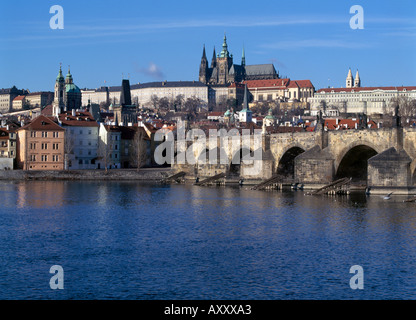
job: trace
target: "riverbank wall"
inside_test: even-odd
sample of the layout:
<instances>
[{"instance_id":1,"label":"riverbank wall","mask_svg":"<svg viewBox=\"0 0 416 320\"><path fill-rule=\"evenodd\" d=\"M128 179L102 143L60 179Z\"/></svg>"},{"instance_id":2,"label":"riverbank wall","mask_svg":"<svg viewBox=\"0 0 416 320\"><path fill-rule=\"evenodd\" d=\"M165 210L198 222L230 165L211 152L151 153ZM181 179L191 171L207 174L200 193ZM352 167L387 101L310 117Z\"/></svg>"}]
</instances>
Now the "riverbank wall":
<instances>
[{"instance_id":1,"label":"riverbank wall","mask_svg":"<svg viewBox=\"0 0 416 320\"><path fill-rule=\"evenodd\" d=\"M112 169L107 171L103 170L81 170L59 171L35 171L13 170L6 170L0 171L0 180L18 181L43 180L103 180L122 181L129 180L152 181L159 181L167 177L171 174L171 168L143 168L139 170L133 169Z\"/></svg>"}]
</instances>

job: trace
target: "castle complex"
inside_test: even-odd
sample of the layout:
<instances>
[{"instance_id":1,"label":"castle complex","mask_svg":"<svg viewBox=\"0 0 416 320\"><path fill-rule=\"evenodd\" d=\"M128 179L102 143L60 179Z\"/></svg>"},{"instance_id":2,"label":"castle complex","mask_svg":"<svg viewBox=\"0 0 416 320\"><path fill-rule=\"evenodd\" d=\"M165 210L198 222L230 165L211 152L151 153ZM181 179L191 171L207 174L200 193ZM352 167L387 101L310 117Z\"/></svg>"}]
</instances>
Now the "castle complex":
<instances>
[{"instance_id":1,"label":"castle complex","mask_svg":"<svg viewBox=\"0 0 416 320\"><path fill-rule=\"evenodd\" d=\"M204 45L199 72L199 81L205 84L214 85L224 85L236 82L241 82L245 80L279 79L279 75L276 71L273 64L250 65L246 65L244 47L242 53L242 59L240 65L234 63L232 54L228 50L227 40L225 34L222 46L222 51L217 55L214 47L213 55L210 66L208 66L208 61L206 55L205 47Z\"/></svg>"}]
</instances>

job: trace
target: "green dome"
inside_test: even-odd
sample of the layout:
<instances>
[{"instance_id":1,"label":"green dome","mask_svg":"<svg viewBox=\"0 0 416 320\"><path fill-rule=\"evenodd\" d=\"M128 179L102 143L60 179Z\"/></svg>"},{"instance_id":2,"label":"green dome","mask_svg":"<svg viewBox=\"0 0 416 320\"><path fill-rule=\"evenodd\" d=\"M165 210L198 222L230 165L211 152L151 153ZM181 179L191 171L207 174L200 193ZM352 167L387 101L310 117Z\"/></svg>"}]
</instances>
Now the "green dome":
<instances>
[{"instance_id":1,"label":"green dome","mask_svg":"<svg viewBox=\"0 0 416 320\"><path fill-rule=\"evenodd\" d=\"M272 109L269 109L268 115L264 118L266 119L270 119L274 120L275 118L272 113Z\"/></svg>"},{"instance_id":2,"label":"green dome","mask_svg":"<svg viewBox=\"0 0 416 320\"><path fill-rule=\"evenodd\" d=\"M80 90L75 84L71 83L72 84L67 84L66 87L66 91L67 93L71 92L78 93L82 92Z\"/></svg>"}]
</instances>

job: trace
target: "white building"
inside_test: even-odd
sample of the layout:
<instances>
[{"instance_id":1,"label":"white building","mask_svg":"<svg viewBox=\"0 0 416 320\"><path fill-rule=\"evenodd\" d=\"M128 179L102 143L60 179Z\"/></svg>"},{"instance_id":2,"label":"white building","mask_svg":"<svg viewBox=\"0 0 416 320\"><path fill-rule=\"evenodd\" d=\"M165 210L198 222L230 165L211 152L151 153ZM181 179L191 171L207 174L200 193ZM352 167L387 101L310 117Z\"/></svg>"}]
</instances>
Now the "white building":
<instances>
[{"instance_id":1,"label":"white building","mask_svg":"<svg viewBox=\"0 0 416 320\"><path fill-rule=\"evenodd\" d=\"M392 101L400 97L406 97L410 99L416 99L416 86L386 87L361 87L361 80L357 69L355 80L352 74L351 69L349 69L346 79L346 88L324 88L317 91L313 98L309 98L311 113L312 116L316 116L321 110L323 115L328 116L338 116L343 113L351 113L355 114L364 113L368 115L383 114L391 114L393 111Z\"/></svg>"},{"instance_id":2,"label":"white building","mask_svg":"<svg viewBox=\"0 0 416 320\"><path fill-rule=\"evenodd\" d=\"M80 112L73 110L59 114L59 122L62 127L66 129L65 140L65 154L66 160L65 167L70 170L85 169L95 169L98 167L97 158L97 153L99 133L99 126L90 113L84 111Z\"/></svg>"},{"instance_id":3,"label":"white building","mask_svg":"<svg viewBox=\"0 0 416 320\"><path fill-rule=\"evenodd\" d=\"M131 96L133 104L137 103L141 106L152 106L152 96L156 96L159 98L167 98L173 102L178 96L182 96L185 102L188 98L196 98L200 99L202 105L208 105L208 86L198 81L164 81L162 82L155 82L131 85Z\"/></svg>"},{"instance_id":4,"label":"white building","mask_svg":"<svg viewBox=\"0 0 416 320\"><path fill-rule=\"evenodd\" d=\"M403 96L412 99L416 99L416 86L411 86L403 87L364 87L342 88L327 88L318 90L313 98L309 98L311 109L311 115L317 115L321 110L325 116L337 116L342 113L364 113L368 115L381 114L388 114L393 112L392 100Z\"/></svg>"},{"instance_id":5,"label":"white building","mask_svg":"<svg viewBox=\"0 0 416 320\"><path fill-rule=\"evenodd\" d=\"M116 125L107 125L100 123L99 131L98 152L99 164L100 162L99 168L104 169L105 167L110 168L121 168L121 155L120 151L121 147L121 132Z\"/></svg>"},{"instance_id":6,"label":"white building","mask_svg":"<svg viewBox=\"0 0 416 320\"><path fill-rule=\"evenodd\" d=\"M109 88L107 87L101 87L97 89L83 89L81 90L82 98L82 106L86 106L89 104L87 103L95 104L108 103L109 101ZM121 90L121 87L119 87L118 95L117 99L119 99Z\"/></svg>"}]
</instances>

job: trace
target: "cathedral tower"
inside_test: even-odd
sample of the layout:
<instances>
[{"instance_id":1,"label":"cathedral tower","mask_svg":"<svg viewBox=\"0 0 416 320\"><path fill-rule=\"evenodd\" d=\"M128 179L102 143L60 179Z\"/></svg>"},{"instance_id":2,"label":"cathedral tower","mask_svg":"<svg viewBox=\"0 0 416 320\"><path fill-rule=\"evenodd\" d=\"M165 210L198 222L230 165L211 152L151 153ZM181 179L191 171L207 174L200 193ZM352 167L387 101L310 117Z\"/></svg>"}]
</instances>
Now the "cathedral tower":
<instances>
[{"instance_id":1,"label":"cathedral tower","mask_svg":"<svg viewBox=\"0 0 416 320\"><path fill-rule=\"evenodd\" d=\"M224 35L224 39L222 47L222 51L217 59L217 64L219 69L218 72L218 83L221 84L227 84L229 81L229 70L233 64L233 58L230 54L228 50L228 46L226 40L226 35Z\"/></svg>"},{"instance_id":2,"label":"cathedral tower","mask_svg":"<svg viewBox=\"0 0 416 320\"><path fill-rule=\"evenodd\" d=\"M207 74L208 72L208 63L205 50L205 46L204 44L203 50L203 54L201 60L200 68L199 73L199 81L203 83L207 83L208 79L207 80L208 76Z\"/></svg>"}]
</instances>

